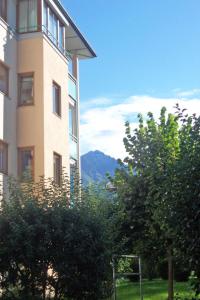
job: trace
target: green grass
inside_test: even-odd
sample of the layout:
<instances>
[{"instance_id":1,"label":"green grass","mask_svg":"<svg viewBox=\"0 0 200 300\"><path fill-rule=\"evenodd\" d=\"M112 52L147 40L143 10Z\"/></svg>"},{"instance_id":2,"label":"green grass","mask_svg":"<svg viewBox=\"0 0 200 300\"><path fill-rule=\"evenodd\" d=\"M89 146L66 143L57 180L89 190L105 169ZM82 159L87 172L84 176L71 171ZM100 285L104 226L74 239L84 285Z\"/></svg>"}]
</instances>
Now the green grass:
<instances>
[{"instance_id":1,"label":"green grass","mask_svg":"<svg viewBox=\"0 0 200 300\"><path fill-rule=\"evenodd\" d=\"M142 285L143 291L143 296L144 300L166 300L167 298L167 281L161 280L157 279L159 280L154 280L150 281L144 280ZM139 285L138 283L132 283L128 281L120 281L117 288L117 300L140 300ZM174 287L175 291L175 295L177 293L181 296L191 296L192 293L188 283L176 283L175 281L175 285Z\"/></svg>"}]
</instances>

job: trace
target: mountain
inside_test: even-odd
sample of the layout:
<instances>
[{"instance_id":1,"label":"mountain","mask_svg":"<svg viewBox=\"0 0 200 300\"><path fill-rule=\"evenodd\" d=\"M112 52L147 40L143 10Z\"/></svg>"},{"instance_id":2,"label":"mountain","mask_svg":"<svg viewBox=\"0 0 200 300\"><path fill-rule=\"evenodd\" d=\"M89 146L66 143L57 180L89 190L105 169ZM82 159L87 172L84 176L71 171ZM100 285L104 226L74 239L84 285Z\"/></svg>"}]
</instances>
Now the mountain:
<instances>
[{"instance_id":1,"label":"mountain","mask_svg":"<svg viewBox=\"0 0 200 300\"><path fill-rule=\"evenodd\" d=\"M114 175L114 171L118 166L117 160L109 156L104 154L103 152L97 150L95 151L91 151L81 156L81 168L83 184L86 184L90 182L100 182L106 179L106 173L108 173L112 176Z\"/></svg>"}]
</instances>

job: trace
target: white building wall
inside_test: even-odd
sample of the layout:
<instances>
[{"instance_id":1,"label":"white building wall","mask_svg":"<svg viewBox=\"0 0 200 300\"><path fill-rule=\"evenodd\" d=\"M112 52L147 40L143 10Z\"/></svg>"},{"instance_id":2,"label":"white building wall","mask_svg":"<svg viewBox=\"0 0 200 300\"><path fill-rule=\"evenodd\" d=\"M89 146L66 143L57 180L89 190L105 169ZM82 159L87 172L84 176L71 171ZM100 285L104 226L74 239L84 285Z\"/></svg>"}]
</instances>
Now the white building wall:
<instances>
[{"instance_id":1,"label":"white building wall","mask_svg":"<svg viewBox=\"0 0 200 300\"><path fill-rule=\"evenodd\" d=\"M17 161L16 138L16 117L17 95L17 42L15 33L16 13L16 4L14 0L8 0L8 15L7 20L8 24L0 19L0 59L9 69L9 92L7 96L0 92L0 139L4 141L8 144L8 174L16 176L17 174ZM0 181L6 178L1 173L0 175Z\"/></svg>"}]
</instances>

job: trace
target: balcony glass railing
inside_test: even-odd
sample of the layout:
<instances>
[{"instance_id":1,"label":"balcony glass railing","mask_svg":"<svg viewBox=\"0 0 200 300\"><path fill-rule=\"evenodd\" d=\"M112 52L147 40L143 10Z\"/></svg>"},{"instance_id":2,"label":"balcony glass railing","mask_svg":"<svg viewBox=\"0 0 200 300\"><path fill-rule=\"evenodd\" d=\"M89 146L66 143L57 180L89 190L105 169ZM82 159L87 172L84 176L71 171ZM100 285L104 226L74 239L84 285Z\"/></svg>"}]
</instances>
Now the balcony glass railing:
<instances>
[{"instance_id":1,"label":"balcony glass railing","mask_svg":"<svg viewBox=\"0 0 200 300\"><path fill-rule=\"evenodd\" d=\"M73 98L73 99L77 101L77 87L75 79L69 74L68 87L68 92L69 96Z\"/></svg>"},{"instance_id":2,"label":"balcony glass railing","mask_svg":"<svg viewBox=\"0 0 200 300\"><path fill-rule=\"evenodd\" d=\"M70 158L77 160L78 158L78 147L77 140L74 136L70 135L69 137L70 141L69 145L70 149Z\"/></svg>"}]
</instances>

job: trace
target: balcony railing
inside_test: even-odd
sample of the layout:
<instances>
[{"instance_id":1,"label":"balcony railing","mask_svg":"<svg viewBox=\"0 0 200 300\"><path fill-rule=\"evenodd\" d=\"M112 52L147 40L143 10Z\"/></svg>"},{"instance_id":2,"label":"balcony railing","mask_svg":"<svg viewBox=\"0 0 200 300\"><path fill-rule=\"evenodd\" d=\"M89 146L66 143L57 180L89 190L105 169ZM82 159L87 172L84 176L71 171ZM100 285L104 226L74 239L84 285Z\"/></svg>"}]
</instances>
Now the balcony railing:
<instances>
[{"instance_id":1,"label":"balcony railing","mask_svg":"<svg viewBox=\"0 0 200 300\"><path fill-rule=\"evenodd\" d=\"M73 136L70 134L69 136L70 142L69 140L70 154L70 158L77 160L78 158L78 149L77 138Z\"/></svg>"},{"instance_id":2,"label":"balcony railing","mask_svg":"<svg viewBox=\"0 0 200 300\"><path fill-rule=\"evenodd\" d=\"M71 55L69 51L68 51L64 48L63 47L61 43L59 43L58 38L57 38L50 32L46 26L42 25L42 32L46 34L46 35L56 47L64 56L68 58L68 60L71 60Z\"/></svg>"},{"instance_id":3,"label":"balcony railing","mask_svg":"<svg viewBox=\"0 0 200 300\"><path fill-rule=\"evenodd\" d=\"M29 27L31 26L25 28L19 27L18 29L18 33L21 34L32 33L36 32L40 32L44 33L57 49L70 61L72 57L72 55L69 51L65 49L61 43L59 43L58 38L55 37L48 29L45 25L40 26L36 25L38 26Z\"/></svg>"},{"instance_id":4,"label":"balcony railing","mask_svg":"<svg viewBox=\"0 0 200 300\"><path fill-rule=\"evenodd\" d=\"M69 96L73 98L73 100L77 101L77 89L76 80L71 76L73 75L69 74L68 87L68 92Z\"/></svg>"}]
</instances>

